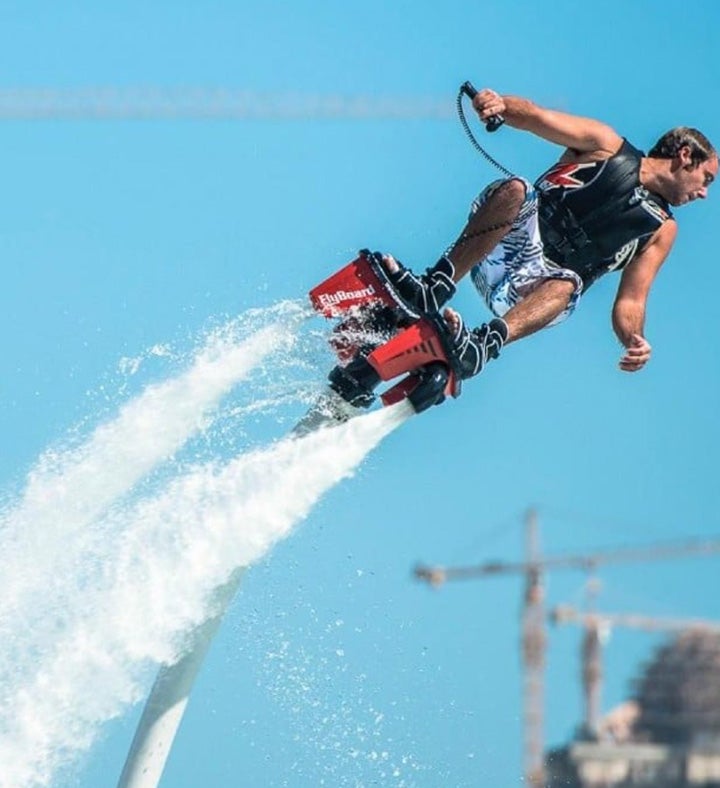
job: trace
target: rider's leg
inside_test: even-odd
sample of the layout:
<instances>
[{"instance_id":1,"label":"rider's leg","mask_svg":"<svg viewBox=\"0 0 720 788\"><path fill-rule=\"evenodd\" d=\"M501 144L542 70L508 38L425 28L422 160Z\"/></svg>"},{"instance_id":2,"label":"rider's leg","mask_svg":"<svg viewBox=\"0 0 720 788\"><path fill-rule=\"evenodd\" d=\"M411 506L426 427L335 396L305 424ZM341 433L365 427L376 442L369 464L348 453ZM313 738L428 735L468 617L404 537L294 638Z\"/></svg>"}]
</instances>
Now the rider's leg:
<instances>
[{"instance_id":1,"label":"rider's leg","mask_svg":"<svg viewBox=\"0 0 720 788\"><path fill-rule=\"evenodd\" d=\"M503 318L508 327L508 343L529 335L549 325L566 310L577 287L573 281L562 279L549 279L544 281L506 313Z\"/></svg>"},{"instance_id":2,"label":"rider's leg","mask_svg":"<svg viewBox=\"0 0 720 788\"><path fill-rule=\"evenodd\" d=\"M460 363L463 378L471 377L479 373L488 361L497 357L504 345L533 333L549 325L567 309L577 286L572 281L557 279L548 279L539 284L533 291L515 305L501 318L494 318L490 322L470 331L465 325L461 316L454 310L446 308L443 314L453 336L457 359Z\"/></svg>"},{"instance_id":3,"label":"rider's leg","mask_svg":"<svg viewBox=\"0 0 720 788\"><path fill-rule=\"evenodd\" d=\"M521 179L514 178L506 181L493 190L486 200L471 215L461 234L446 254L454 267L454 281L457 282L467 274L473 266L484 259L500 242L507 234L518 215L527 195L525 183Z\"/></svg>"},{"instance_id":4,"label":"rider's leg","mask_svg":"<svg viewBox=\"0 0 720 788\"><path fill-rule=\"evenodd\" d=\"M390 278L400 295L419 311L437 311L455 294L455 284L476 264L487 256L509 232L527 196L526 183L517 177L490 186L484 199L474 210L461 234L439 261L422 275L417 275L403 266L390 255L384 255L383 261Z\"/></svg>"}]
</instances>

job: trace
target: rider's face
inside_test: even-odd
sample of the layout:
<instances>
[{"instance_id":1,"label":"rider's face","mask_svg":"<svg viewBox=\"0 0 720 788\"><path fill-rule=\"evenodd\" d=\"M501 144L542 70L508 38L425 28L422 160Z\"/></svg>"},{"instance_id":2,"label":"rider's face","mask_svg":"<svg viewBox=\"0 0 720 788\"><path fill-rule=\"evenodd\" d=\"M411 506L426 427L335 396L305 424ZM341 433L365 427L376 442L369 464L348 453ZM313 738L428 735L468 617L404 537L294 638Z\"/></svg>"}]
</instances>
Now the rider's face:
<instances>
[{"instance_id":1,"label":"rider's face","mask_svg":"<svg viewBox=\"0 0 720 788\"><path fill-rule=\"evenodd\" d=\"M677 205L686 204L695 200L706 198L710 184L715 180L718 172L718 157L714 156L704 162L694 165L691 160L691 153L689 147L685 146L678 153L679 165L675 172L674 194L670 204Z\"/></svg>"}]
</instances>

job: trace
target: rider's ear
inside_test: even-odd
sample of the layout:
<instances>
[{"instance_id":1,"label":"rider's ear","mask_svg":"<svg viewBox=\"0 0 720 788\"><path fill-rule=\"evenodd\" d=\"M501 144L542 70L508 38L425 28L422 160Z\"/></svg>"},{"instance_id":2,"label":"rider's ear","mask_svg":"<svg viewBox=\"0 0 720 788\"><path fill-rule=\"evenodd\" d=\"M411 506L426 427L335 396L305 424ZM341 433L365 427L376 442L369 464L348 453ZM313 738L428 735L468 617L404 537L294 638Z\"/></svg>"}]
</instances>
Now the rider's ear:
<instances>
[{"instance_id":1,"label":"rider's ear","mask_svg":"<svg viewBox=\"0 0 720 788\"><path fill-rule=\"evenodd\" d=\"M682 145L679 149L677 155L681 166L685 169L689 170L693 169L695 165L692 160L692 153L691 149L689 145Z\"/></svg>"}]
</instances>

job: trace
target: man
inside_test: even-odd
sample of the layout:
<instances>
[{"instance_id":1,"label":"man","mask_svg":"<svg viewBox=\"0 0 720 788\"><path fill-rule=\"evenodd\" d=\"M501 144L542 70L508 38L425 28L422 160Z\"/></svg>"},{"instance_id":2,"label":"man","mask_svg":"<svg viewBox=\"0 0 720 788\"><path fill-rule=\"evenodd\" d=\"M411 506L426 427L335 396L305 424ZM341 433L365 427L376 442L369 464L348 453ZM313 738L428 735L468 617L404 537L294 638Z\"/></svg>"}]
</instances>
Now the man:
<instances>
[{"instance_id":1,"label":"man","mask_svg":"<svg viewBox=\"0 0 720 788\"><path fill-rule=\"evenodd\" d=\"M451 329L464 379L479 373L489 359L496 358L504 345L561 321L572 313L581 295L598 277L610 271L623 270L612 314L613 329L625 349L618 366L629 373L642 369L651 356L651 347L644 334L646 304L652 283L675 242L677 226L670 208L704 198L718 171L718 156L706 137L695 129L680 126L664 135L646 157L610 127L598 121L543 108L524 98L505 96L485 88L476 95L472 103L482 121L500 113L508 125L529 132L566 148L559 160L532 185L520 176L491 183L473 203L468 222L461 235L434 266L418 277L388 254L381 257L397 292L421 311L439 311L455 292L457 282L468 273L490 309L497 317L470 331L456 311L447 308L443 316Z\"/></svg>"}]
</instances>

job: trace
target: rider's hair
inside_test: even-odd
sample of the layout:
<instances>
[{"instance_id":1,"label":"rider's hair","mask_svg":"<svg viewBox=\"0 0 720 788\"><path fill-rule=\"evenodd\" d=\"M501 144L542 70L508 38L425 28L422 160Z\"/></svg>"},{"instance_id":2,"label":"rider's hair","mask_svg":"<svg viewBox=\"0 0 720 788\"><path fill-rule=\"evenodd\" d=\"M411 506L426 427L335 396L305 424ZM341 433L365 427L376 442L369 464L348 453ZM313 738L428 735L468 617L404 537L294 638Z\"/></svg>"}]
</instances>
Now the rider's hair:
<instances>
[{"instance_id":1,"label":"rider's hair","mask_svg":"<svg viewBox=\"0 0 720 788\"><path fill-rule=\"evenodd\" d=\"M695 128L681 126L673 129L665 133L655 144L649 152L649 157L665 159L670 159L676 157L683 146L689 147L691 155L691 163L696 166L716 155L715 149L705 135Z\"/></svg>"}]
</instances>

